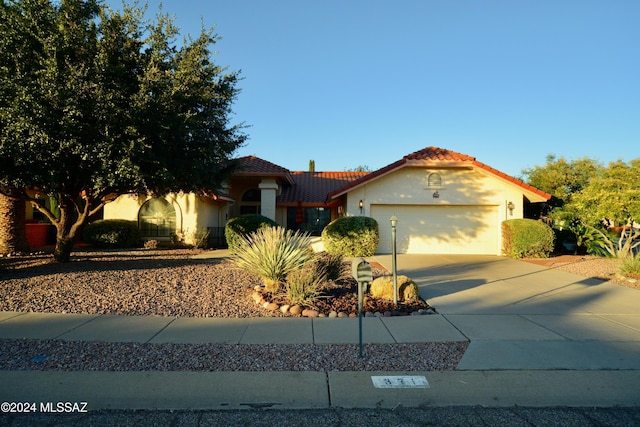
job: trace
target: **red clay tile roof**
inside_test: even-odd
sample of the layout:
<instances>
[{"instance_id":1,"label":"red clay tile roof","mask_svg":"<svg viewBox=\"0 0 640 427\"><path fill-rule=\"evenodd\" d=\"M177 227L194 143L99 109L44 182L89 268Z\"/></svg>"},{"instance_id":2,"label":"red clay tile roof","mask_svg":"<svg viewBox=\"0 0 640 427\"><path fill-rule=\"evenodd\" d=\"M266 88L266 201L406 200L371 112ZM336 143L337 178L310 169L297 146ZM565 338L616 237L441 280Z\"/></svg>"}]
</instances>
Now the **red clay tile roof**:
<instances>
[{"instance_id":1,"label":"red clay tile roof","mask_svg":"<svg viewBox=\"0 0 640 427\"><path fill-rule=\"evenodd\" d=\"M402 158L408 161L419 161L421 160L442 162L443 161L447 162L452 161L474 161L475 158L467 155L444 149L436 147L427 147L427 148L417 151Z\"/></svg>"},{"instance_id":2,"label":"red clay tile roof","mask_svg":"<svg viewBox=\"0 0 640 427\"><path fill-rule=\"evenodd\" d=\"M369 174L368 172L302 172L298 171L291 174L296 184L289 187L284 188L277 200L278 206L297 206L299 201L305 206L309 207L314 206L327 206L327 194L348 184L353 181Z\"/></svg>"},{"instance_id":3,"label":"red clay tile roof","mask_svg":"<svg viewBox=\"0 0 640 427\"><path fill-rule=\"evenodd\" d=\"M230 195L221 191L207 191L209 192L205 192L206 196L216 201L228 203L232 203L236 200Z\"/></svg>"},{"instance_id":4,"label":"red clay tile roof","mask_svg":"<svg viewBox=\"0 0 640 427\"><path fill-rule=\"evenodd\" d=\"M289 170L275 164L254 156L246 156L237 159L238 163L238 170L233 174L237 176L269 176L282 178L290 184L295 184Z\"/></svg>"},{"instance_id":5,"label":"red clay tile roof","mask_svg":"<svg viewBox=\"0 0 640 427\"><path fill-rule=\"evenodd\" d=\"M517 186L530 193L532 193L545 200L549 200L551 195L524 182L501 172L485 164L478 161L474 157L441 148L431 146L405 156L401 159L380 169L349 183L348 184L329 193L328 198L336 198L359 186L406 166L444 166L455 167L466 166L481 169L490 173Z\"/></svg>"}]
</instances>

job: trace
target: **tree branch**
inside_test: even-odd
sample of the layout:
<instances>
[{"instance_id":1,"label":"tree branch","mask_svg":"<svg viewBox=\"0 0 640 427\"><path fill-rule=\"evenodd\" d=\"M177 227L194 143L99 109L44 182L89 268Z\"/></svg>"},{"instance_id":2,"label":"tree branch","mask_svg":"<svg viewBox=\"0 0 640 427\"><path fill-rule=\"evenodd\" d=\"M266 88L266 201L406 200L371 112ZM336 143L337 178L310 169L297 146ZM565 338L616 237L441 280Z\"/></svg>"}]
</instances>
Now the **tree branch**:
<instances>
[{"instance_id":1,"label":"tree branch","mask_svg":"<svg viewBox=\"0 0 640 427\"><path fill-rule=\"evenodd\" d=\"M48 208L45 207L39 199L33 198L28 198L27 201L29 201L34 208L46 216L49 221L54 225L58 223L59 221Z\"/></svg>"}]
</instances>

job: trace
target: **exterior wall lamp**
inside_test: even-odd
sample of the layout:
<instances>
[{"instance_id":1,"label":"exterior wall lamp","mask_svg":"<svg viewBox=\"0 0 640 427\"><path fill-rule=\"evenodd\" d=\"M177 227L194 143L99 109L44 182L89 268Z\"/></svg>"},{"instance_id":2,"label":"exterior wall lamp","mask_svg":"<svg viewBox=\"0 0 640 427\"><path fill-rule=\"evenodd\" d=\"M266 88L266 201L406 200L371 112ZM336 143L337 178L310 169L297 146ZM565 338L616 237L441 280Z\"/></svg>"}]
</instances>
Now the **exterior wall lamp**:
<instances>
[{"instance_id":1,"label":"exterior wall lamp","mask_svg":"<svg viewBox=\"0 0 640 427\"><path fill-rule=\"evenodd\" d=\"M365 202L361 199L360 199L358 204L360 211L361 215L363 213L364 203Z\"/></svg>"},{"instance_id":2,"label":"exterior wall lamp","mask_svg":"<svg viewBox=\"0 0 640 427\"><path fill-rule=\"evenodd\" d=\"M507 204L507 209L508 209L511 216L513 216L513 212L515 208L515 206L513 202L509 201Z\"/></svg>"}]
</instances>

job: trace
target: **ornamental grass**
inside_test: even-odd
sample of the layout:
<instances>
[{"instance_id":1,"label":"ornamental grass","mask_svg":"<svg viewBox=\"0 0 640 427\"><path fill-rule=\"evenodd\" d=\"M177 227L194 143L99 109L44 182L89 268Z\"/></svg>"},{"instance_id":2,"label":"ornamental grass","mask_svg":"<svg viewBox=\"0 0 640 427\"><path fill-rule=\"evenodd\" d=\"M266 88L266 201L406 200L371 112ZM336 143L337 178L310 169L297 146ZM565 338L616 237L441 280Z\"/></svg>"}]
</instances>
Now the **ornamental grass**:
<instances>
[{"instance_id":1,"label":"ornamental grass","mask_svg":"<svg viewBox=\"0 0 640 427\"><path fill-rule=\"evenodd\" d=\"M307 263L304 267L291 271L287 276L284 285L284 295L288 302L292 304L297 304L308 307L314 307L315 301L322 297L323 290L325 289L328 278L327 269L316 261Z\"/></svg>"},{"instance_id":2,"label":"ornamental grass","mask_svg":"<svg viewBox=\"0 0 640 427\"><path fill-rule=\"evenodd\" d=\"M640 278L640 254L635 254L622 258L620 265L619 270L623 275L635 278Z\"/></svg>"}]
</instances>

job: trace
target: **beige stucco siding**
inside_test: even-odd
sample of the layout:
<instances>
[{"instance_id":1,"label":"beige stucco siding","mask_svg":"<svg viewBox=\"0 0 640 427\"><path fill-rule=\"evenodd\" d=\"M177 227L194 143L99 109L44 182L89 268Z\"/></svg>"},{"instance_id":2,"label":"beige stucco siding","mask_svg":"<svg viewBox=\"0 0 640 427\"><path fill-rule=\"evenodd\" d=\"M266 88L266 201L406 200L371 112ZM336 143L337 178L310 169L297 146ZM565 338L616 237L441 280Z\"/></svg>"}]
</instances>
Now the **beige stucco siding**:
<instances>
[{"instance_id":1,"label":"beige stucco siding","mask_svg":"<svg viewBox=\"0 0 640 427\"><path fill-rule=\"evenodd\" d=\"M135 195L121 195L113 201L105 205L103 217L105 219L120 219L137 221L140 206L147 200L147 197Z\"/></svg>"}]
</instances>

